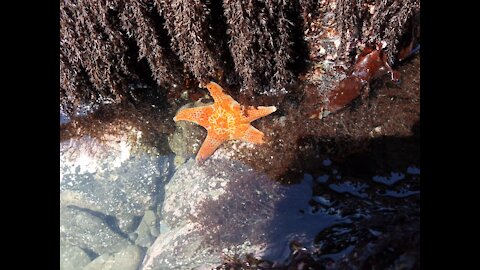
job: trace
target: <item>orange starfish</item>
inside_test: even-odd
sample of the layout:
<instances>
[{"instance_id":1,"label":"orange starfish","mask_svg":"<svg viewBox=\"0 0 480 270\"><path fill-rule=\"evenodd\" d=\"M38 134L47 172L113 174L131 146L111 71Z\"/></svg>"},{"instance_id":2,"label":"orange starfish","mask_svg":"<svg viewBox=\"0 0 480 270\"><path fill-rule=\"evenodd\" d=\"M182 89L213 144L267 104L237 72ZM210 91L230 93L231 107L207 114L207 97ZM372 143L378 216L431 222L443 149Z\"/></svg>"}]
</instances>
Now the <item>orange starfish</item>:
<instances>
[{"instance_id":1,"label":"orange starfish","mask_svg":"<svg viewBox=\"0 0 480 270\"><path fill-rule=\"evenodd\" d=\"M204 127L207 131L207 135L196 157L197 162L201 163L207 159L224 141L231 140L241 140L257 144L265 143L263 140L264 134L250 124L252 121L270 114L276 111L276 106L259 106L256 108L251 107L245 108L242 106L230 96L224 93L222 87L214 82L207 83L207 88L215 102L212 105L183 109L179 111L173 119L175 121L184 120L193 122Z\"/></svg>"}]
</instances>

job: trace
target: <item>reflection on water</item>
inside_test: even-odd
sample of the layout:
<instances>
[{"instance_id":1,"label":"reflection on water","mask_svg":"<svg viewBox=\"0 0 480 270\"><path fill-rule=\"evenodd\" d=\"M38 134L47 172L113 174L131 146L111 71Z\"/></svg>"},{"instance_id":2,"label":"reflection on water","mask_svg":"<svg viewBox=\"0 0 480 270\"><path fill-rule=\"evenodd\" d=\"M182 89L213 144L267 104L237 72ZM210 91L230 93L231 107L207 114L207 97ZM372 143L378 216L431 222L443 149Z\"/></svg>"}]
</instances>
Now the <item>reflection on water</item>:
<instances>
[{"instance_id":1,"label":"reflection on water","mask_svg":"<svg viewBox=\"0 0 480 270\"><path fill-rule=\"evenodd\" d=\"M65 124L69 122L70 120L70 118L65 114L61 111L60 112L60 124Z\"/></svg>"}]
</instances>

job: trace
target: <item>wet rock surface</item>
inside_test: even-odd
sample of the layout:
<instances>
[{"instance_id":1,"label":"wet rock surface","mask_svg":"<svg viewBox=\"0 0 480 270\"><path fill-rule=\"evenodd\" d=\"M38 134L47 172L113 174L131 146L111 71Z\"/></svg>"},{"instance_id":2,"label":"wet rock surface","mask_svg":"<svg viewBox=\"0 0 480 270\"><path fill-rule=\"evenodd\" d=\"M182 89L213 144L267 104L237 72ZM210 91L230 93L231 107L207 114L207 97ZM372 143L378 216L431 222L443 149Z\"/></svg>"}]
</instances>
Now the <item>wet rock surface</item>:
<instances>
[{"instance_id":1,"label":"wet rock surface","mask_svg":"<svg viewBox=\"0 0 480 270\"><path fill-rule=\"evenodd\" d=\"M326 162L318 167L322 167L323 171L314 175L305 173L303 183L309 183L312 192L312 196L308 203L311 213L335 213L337 220L326 227L315 226L314 241L312 245L305 245L298 234L290 239L289 248L285 249L288 259L277 261L268 260L266 256L253 256L247 253L230 255L225 258L223 264L214 269L418 269L420 264L419 249L420 224L419 205L419 193L420 169L415 166L410 166L403 171L398 171L383 175L374 175L369 178L355 178L351 175L359 173L343 171L335 163ZM304 227L310 222L299 221ZM394 196L392 190L397 191Z\"/></svg>"},{"instance_id":2,"label":"wet rock surface","mask_svg":"<svg viewBox=\"0 0 480 270\"><path fill-rule=\"evenodd\" d=\"M86 137L72 139L61 143L60 192L61 206L75 206L82 209L86 209L103 214L116 220L120 229L127 233L132 232L146 209L154 207L158 193L158 188L170 173L171 157L160 157L154 152L150 153L140 152L134 153L131 145L121 137L116 141L103 142L97 139Z\"/></svg>"},{"instance_id":3,"label":"wet rock surface","mask_svg":"<svg viewBox=\"0 0 480 270\"><path fill-rule=\"evenodd\" d=\"M237 161L222 157L221 150L202 166L197 166L192 158L177 171L165 189L165 199L161 213L161 233L152 246L148 250L141 269L191 269L197 267L224 269L255 269L268 266L277 270L294 266L313 267L317 269L341 269L353 267L373 267L381 269L403 267L414 269L418 266L419 216L419 168L413 165L403 170L361 179L352 176L358 173L351 170L344 172L338 165L330 160L324 160L321 165L322 173L306 174L298 184L283 185Z\"/></svg>"},{"instance_id":4,"label":"wet rock surface","mask_svg":"<svg viewBox=\"0 0 480 270\"><path fill-rule=\"evenodd\" d=\"M174 162L176 168L177 167L184 163L188 158L196 154L202 144L203 140L206 136L206 130L202 127L193 123L186 121L180 121L176 124L176 128L173 134L169 135L168 142L170 148L175 154L175 158Z\"/></svg>"},{"instance_id":5,"label":"wet rock surface","mask_svg":"<svg viewBox=\"0 0 480 270\"><path fill-rule=\"evenodd\" d=\"M116 253L110 254L104 254L98 257L90 263L83 268L83 270L137 270L140 263L143 255L143 250L139 247L134 245L130 245Z\"/></svg>"},{"instance_id":6,"label":"wet rock surface","mask_svg":"<svg viewBox=\"0 0 480 270\"><path fill-rule=\"evenodd\" d=\"M145 213L139 225L134 233L135 239L135 244L142 247L149 247L153 242L160 232L159 227L158 219L154 211L148 209Z\"/></svg>"},{"instance_id":7,"label":"wet rock surface","mask_svg":"<svg viewBox=\"0 0 480 270\"><path fill-rule=\"evenodd\" d=\"M394 267L407 256L411 266L404 269L417 269L419 265L419 240L420 202L419 198L420 182L419 174L413 174L415 166L410 166L401 170L369 177L361 176L360 172L354 170L344 171L335 164L331 167L326 167L324 171L328 178L324 176L318 177L313 191L315 195L328 199L332 206L340 209L342 216L348 217L353 222L346 224L338 224L318 233L316 237L316 243L322 251L318 260L337 269L356 267L360 269L398 269ZM325 207L320 200L312 203L317 209Z\"/></svg>"},{"instance_id":8,"label":"wet rock surface","mask_svg":"<svg viewBox=\"0 0 480 270\"><path fill-rule=\"evenodd\" d=\"M288 258L290 240L302 241L307 246L311 246L315 235L318 231L342 220L335 212L313 212L307 201L312 197L312 183L307 180L287 187L281 185L264 175L235 160L224 159L216 154L202 166L198 166L192 158L178 170L165 188L165 199L161 214L161 234L147 252L142 269L189 269L200 266L207 267L221 263L221 254L228 255L250 253L274 261L282 261Z\"/></svg>"},{"instance_id":9,"label":"wet rock surface","mask_svg":"<svg viewBox=\"0 0 480 270\"><path fill-rule=\"evenodd\" d=\"M115 252L120 250L130 243L126 236L117 228L113 226L103 218L85 209L81 209L76 207L60 207L60 243L65 243L82 248L84 250L88 250L97 255L109 252Z\"/></svg>"},{"instance_id":10,"label":"wet rock surface","mask_svg":"<svg viewBox=\"0 0 480 270\"><path fill-rule=\"evenodd\" d=\"M141 145L137 139L142 135L133 130L122 134L106 134L101 138L95 138L88 136L75 137L63 141L60 145L60 243L77 247L88 253L92 260L100 255L119 252L128 246L134 243L144 247L149 246L158 234L157 216L155 216L156 208L163 199L163 186L172 174L173 156L161 156L155 148Z\"/></svg>"},{"instance_id":11,"label":"wet rock surface","mask_svg":"<svg viewBox=\"0 0 480 270\"><path fill-rule=\"evenodd\" d=\"M60 270L80 270L91 261L87 253L78 247L66 244L60 244Z\"/></svg>"}]
</instances>

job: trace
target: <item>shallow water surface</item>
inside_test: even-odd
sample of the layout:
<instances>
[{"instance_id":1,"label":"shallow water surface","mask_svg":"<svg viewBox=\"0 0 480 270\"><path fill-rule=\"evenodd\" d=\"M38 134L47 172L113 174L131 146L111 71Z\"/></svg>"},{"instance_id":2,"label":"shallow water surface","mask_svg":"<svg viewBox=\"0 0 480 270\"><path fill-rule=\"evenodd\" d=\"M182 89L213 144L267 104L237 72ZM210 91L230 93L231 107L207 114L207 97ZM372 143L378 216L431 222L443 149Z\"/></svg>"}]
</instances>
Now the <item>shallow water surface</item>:
<instances>
[{"instance_id":1,"label":"shallow water surface","mask_svg":"<svg viewBox=\"0 0 480 270\"><path fill-rule=\"evenodd\" d=\"M121 260L133 261L128 269L192 269L196 267L212 268L252 257L265 266L280 268L300 262L327 269L339 269L369 265L394 264L400 257L415 261L416 239L419 232L419 192L420 170L416 164L380 175L357 176L351 171L345 176L339 163L326 158L319 162L316 171L305 171L300 178L290 179L291 184L284 184L264 173L228 155L228 149L220 149L200 167L193 158L183 159L172 154L159 153L154 147L139 146L137 142L126 140L126 135L123 140L113 137L105 141L86 136L61 142L61 176L60 183L61 205L61 246L64 269L69 269L72 260L78 260L83 265L120 265ZM405 243L399 239L406 237L413 243ZM377 259L381 254L385 258Z\"/></svg>"}]
</instances>

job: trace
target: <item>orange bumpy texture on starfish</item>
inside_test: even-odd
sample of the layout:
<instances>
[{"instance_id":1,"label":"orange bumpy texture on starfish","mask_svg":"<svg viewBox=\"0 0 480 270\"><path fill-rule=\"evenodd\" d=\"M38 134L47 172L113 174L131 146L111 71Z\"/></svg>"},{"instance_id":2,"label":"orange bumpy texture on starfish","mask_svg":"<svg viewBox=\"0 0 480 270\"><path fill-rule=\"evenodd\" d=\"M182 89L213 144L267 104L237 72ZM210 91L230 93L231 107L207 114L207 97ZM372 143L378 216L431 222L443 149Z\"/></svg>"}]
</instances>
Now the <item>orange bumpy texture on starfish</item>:
<instances>
[{"instance_id":1,"label":"orange bumpy texture on starfish","mask_svg":"<svg viewBox=\"0 0 480 270\"><path fill-rule=\"evenodd\" d=\"M186 120L202 126L207 130L207 136L200 149L196 157L197 162L204 162L224 141L231 140L241 140L253 143L260 144L264 143L264 134L250 124L252 121L270 114L276 111L276 106L243 107L230 96L224 93L222 87L214 82L207 83L207 88L215 102L211 105L192 108L188 108L180 110L173 119L175 121Z\"/></svg>"}]
</instances>

